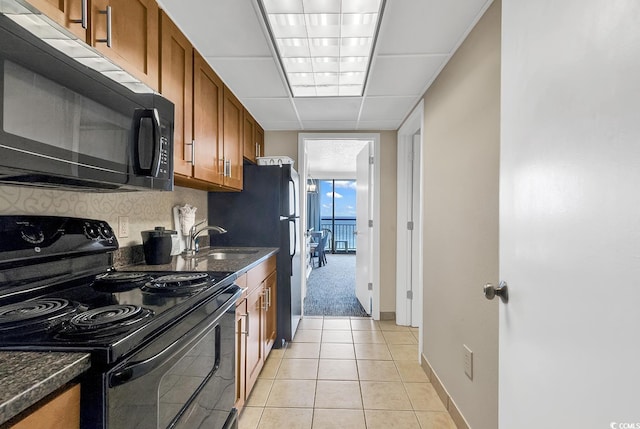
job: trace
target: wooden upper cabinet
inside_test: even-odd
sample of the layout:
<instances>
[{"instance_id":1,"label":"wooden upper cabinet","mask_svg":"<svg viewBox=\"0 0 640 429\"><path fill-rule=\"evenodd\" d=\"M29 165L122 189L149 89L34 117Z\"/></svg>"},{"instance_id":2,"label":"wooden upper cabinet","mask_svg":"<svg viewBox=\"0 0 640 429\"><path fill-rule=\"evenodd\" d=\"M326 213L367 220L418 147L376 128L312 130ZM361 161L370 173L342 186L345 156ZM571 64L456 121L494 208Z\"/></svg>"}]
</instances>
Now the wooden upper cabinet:
<instances>
[{"instance_id":1,"label":"wooden upper cabinet","mask_svg":"<svg viewBox=\"0 0 640 429\"><path fill-rule=\"evenodd\" d=\"M155 0L91 0L90 29L91 27L89 43L124 69L154 89L159 89L159 9ZM106 45L110 34L110 46ZM110 7L110 20L107 12Z\"/></svg>"},{"instance_id":2,"label":"wooden upper cabinet","mask_svg":"<svg viewBox=\"0 0 640 429\"><path fill-rule=\"evenodd\" d=\"M238 189L242 189L243 181L243 112L244 108L240 102L226 86L224 89L224 102L223 109L224 113L223 130L223 155L225 167L224 172L224 185L231 188Z\"/></svg>"},{"instance_id":3,"label":"wooden upper cabinet","mask_svg":"<svg viewBox=\"0 0 640 429\"><path fill-rule=\"evenodd\" d=\"M224 87L223 83L211 68L199 54L194 52L194 110L193 114L194 146L195 157L193 174L194 178L210 183L220 185L224 184L223 173L224 169L222 145L223 111Z\"/></svg>"},{"instance_id":4,"label":"wooden upper cabinet","mask_svg":"<svg viewBox=\"0 0 640 429\"><path fill-rule=\"evenodd\" d=\"M44 14L62 26L65 27L77 36L80 40L87 41L87 29L89 25L88 14L88 7L85 11L84 26L83 28L83 19L82 15L83 11L83 2L88 6L88 0L26 0Z\"/></svg>"},{"instance_id":5,"label":"wooden upper cabinet","mask_svg":"<svg viewBox=\"0 0 640 429\"><path fill-rule=\"evenodd\" d=\"M194 153L192 144L193 136L193 47L189 41L164 12L162 12L160 30L161 34L160 71L160 92L175 104L174 129L174 172L190 178L193 174L192 160Z\"/></svg>"},{"instance_id":6,"label":"wooden upper cabinet","mask_svg":"<svg viewBox=\"0 0 640 429\"><path fill-rule=\"evenodd\" d=\"M264 151L264 131L262 127L256 122L255 133L255 138L257 150L256 155L258 157L263 157L265 156Z\"/></svg>"},{"instance_id":7,"label":"wooden upper cabinet","mask_svg":"<svg viewBox=\"0 0 640 429\"><path fill-rule=\"evenodd\" d=\"M244 109L243 116L243 147L244 145L243 153L245 159L253 163L257 163L257 157L261 157L264 156L264 131L262 128L246 109Z\"/></svg>"},{"instance_id":8,"label":"wooden upper cabinet","mask_svg":"<svg viewBox=\"0 0 640 429\"><path fill-rule=\"evenodd\" d=\"M254 163L256 162L257 151L255 137L255 133L256 123L254 119L249 112L245 109L243 109L243 154L244 158Z\"/></svg>"}]
</instances>

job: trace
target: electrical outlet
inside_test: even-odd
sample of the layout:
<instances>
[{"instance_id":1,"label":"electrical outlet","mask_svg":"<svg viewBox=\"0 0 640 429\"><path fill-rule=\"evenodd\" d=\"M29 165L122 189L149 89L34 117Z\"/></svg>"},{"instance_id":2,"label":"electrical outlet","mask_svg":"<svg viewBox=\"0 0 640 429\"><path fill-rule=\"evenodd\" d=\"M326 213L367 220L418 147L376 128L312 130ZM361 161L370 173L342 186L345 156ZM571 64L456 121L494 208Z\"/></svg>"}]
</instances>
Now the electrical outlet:
<instances>
[{"instance_id":1,"label":"electrical outlet","mask_svg":"<svg viewBox=\"0 0 640 429\"><path fill-rule=\"evenodd\" d=\"M118 219L118 237L121 238L125 238L129 236L129 217L127 216L119 216Z\"/></svg>"},{"instance_id":2,"label":"electrical outlet","mask_svg":"<svg viewBox=\"0 0 640 429\"><path fill-rule=\"evenodd\" d=\"M473 379L473 353L467 346L463 344L464 352L464 370L469 379Z\"/></svg>"}]
</instances>

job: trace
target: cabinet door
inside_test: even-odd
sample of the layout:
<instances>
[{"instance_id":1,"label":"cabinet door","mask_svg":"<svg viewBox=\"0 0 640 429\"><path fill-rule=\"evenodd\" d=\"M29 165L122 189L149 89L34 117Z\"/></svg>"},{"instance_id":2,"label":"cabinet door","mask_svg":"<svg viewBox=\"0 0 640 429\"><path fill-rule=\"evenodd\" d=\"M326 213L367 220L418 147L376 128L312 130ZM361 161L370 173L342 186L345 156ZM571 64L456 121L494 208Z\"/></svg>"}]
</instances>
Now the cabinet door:
<instances>
[{"instance_id":1,"label":"cabinet door","mask_svg":"<svg viewBox=\"0 0 640 429\"><path fill-rule=\"evenodd\" d=\"M251 392L254 385L263 366L264 360L263 350L264 351L262 334L264 327L263 322L264 318L263 301L264 289L262 285L253 290L247 297L247 318L246 351L246 393Z\"/></svg>"},{"instance_id":2,"label":"cabinet door","mask_svg":"<svg viewBox=\"0 0 640 429\"><path fill-rule=\"evenodd\" d=\"M256 156L259 157L264 157L264 131L260 125L256 122L255 131L255 143L257 148L256 151Z\"/></svg>"},{"instance_id":3,"label":"cabinet door","mask_svg":"<svg viewBox=\"0 0 640 429\"><path fill-rule=\"evenodd\" d=\"M127 71L154 89L158 90L159 62L159 9L155 0L91 0L91 37L90 44L117 63ZM109 21L106 11L109 6L111 10L111 17ZM110 32L110 48L106 41Z\"/></svg>"},{"instance_id":4,"label":"cabinet door","mask_svg":"<svg viewBox=\"0 0 640 429\"><path fill-rule=\"evenodd\" d=\"M161 47L160 92L175 104L174 131L174 172L190 178L193 174L192 161L194 156L192 143L193 137L193 47L184 35L164 12L161 12Z\"/></svg>"},{"instance_id":5,"label":"cabinet door","mask_svg":"<svg viewBox=\"0 0 640 429\"><path fill-rule=\"evenodd\" d=\"M267 357L275 342L277 335L277 297L276 293L277 287L277 277L276 272L272 272L267 278L264 283L266 301L265 305L266 311L265 320L264 356Z\"/></svg>"},{"instance_id":6,"label":"cabinet door","mask_svg":"<svg viewBox=\"0 0 640 429\"><path fill-rule=\"evenodd\" d=\"M246 339L247 306L247 302L245 298L241 303L236 306L236 389L235 407L239 410L241 409L245 401L246 396L246 390L245 386L246 380Z\"/></svg>"},{"instance_id":7,"label":"cabinet door","mask_svg":"<svg viewBox=\"0 0 640 429\"><path fill-rule=\"evenodd\" d=\"M80 426L80 385L76 384L56 396L27 416L13 425L7 426L11 429L31 429L35 428L42 429L78 429Z\"/></svg>"},{"instance_id":8,"label":"cabinet door","mask_svg":"<svg viewBox=\"0 0 640 429\"><path fill-rule=\"evenodd\" d=\"M87 41L88 13L88 7L85 9L84 27L83 24L83 5L88 6L87 0L26 0L44 14L62 26L68 29L83 41Z\"/></svg>"},{"instance_id":9,"label":"cabinet door","mask_svg":"<svg viewBox=\"0 0 640 429\"><path fill-rule=\"evenodd\" d=\"M243 109L243 154L244 158L254 163L256 162L257 150L256 146L255 133L255 127L256 123L254 119L249 112L245 109Z\"/></svg>"},{"instance_id":10,"label":"cabinet door","mask_svg":"<svg viewBox=\"0 0 640 429\"><path fill-rule=\"evenodd\" d=\"M222 185L223 181L222 143L221 139L223 119L223 97L224 87L222 82L201 56L195 51L194 56L194 116L193 123L195 147L194 172L194 177L210 183Z\"/></svg>"},{"instance_id":11,"label":"cabinet door","mask_svg":"<svg viewBox=\"0 0 640 429\"><path fill-rule=\"evenodd\" d=\"M223 139L225 168L224 185L231 188L241 190L243 182L243 143L242 139L243 125L243 107L240 102L226 86L224 89L224 105L223 109L224 113Z\"/></svg>"}]
</instances>

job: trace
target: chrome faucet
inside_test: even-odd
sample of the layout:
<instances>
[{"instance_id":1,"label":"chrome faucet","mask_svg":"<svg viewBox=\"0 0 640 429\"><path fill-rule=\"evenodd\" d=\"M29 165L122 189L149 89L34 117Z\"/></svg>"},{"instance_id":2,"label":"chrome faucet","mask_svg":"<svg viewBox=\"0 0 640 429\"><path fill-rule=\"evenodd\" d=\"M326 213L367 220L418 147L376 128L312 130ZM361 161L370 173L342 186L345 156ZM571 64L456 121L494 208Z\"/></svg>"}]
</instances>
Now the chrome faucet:
<instances>
[{"instance_id":1,"label":"chrome faucet","mask_svg":"<svg viewBox=\"0 0 640 429\"><path fill-rule=\"evenodd\" d=\"M200 234L206 231L214 231L218 234L222 234L227 233L227 230L219 226L211 226L207 225L199 227L204 224L208 221L206 220L196 223L190 228L188 240L189 240L188 247L185 253L190 254L194 254L198 252L199 248L197 240Z\"/></svg>"}]
</instances>

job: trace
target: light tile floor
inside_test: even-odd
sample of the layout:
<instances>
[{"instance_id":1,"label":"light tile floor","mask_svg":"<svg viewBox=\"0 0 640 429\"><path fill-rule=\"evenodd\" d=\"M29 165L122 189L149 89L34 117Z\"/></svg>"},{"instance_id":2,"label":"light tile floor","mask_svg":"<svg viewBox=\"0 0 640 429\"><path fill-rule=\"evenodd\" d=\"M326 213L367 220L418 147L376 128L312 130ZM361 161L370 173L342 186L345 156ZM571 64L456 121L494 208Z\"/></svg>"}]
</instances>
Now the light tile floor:
<instances>
[{"instance_id":1,"label":"light tile floor","mask_svg":"<svg viewBox=\"0 0 640 429\"><path fill-rule=\"evenodd\" d=\"M295 339L283 349L272 350L255 386L241 414L239 424L239 429L327 429L331 428L354 429L400 428L405 429L456 429L455 425L418 362L417 329L399 326L387 321L378 322L365 318L306 317L301 321Z\"/></svg>"}]
</instances>

